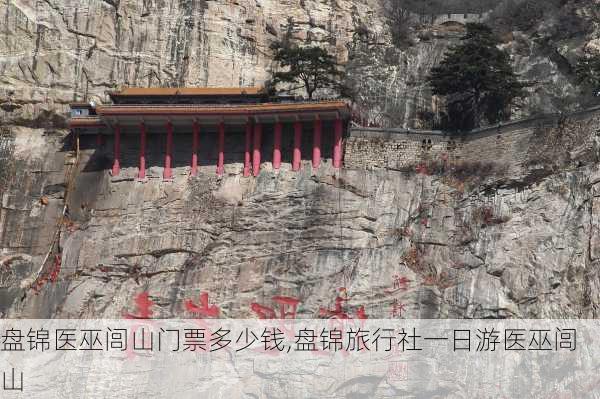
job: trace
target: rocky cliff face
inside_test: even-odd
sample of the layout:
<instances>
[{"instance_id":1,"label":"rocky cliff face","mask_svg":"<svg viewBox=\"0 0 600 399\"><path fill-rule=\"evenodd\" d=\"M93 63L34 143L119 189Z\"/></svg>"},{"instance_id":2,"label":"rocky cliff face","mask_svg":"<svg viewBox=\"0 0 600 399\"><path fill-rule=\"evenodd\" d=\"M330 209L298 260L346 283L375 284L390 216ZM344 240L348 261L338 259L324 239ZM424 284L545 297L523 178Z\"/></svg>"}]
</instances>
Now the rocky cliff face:
<instances>
[{"instance_id":1,"label":"rocky cliff face","mask_svg":"<svg viewBox=\"0 0 600 399\"><path fill-rule=\"evenodd\" d=\"M11 147L11 155L3 159L9 183L3 190L2 225L2 310L7 316L48 317L119 317L136 310L136 298L143 292L150 296L153 317L193 316L188 300L200 307L199 296L205 291L224 317L255 317L259 304L279 311L275 296L286 296L300 301L298 317L319 317L325 309L334 309L336 297L344 298L344 311L355 316L363 312L370 317L597 317L600 298L598 267L598 205L600 118L540 131L531 146L530 162L520 162L530 173L517 179L498 173L483 176L476 183L467 176L480 175L481 164L451 175L379 169L346 169L336 172L328 162L314 175L307 160L301 173L291 172L287 164L276 174L266 162L259 178L241 178L242 164L228 163L224 180L217 180L213 165L202 166L199 178L188 178L186 167L177 167L174 182L162 182L159 168L150 168L148 182L135 182L136 167L125 168L120 178L110 178L107 172L110 143L99 149L82 139L80 155L64 150L70 146L61 136L48 136L32 141L30 131L17 131L3 140L3 148ZM64 196L69 210L61 220ZM49 257L48 252L55 237L59 238Z\"/></svg>"},{"instance_id":2,"label":"rocky cliff face","mask_svg":"<svg viewBox=\"0 0 600 399\"><path fill-rule=\"evenodd\" d=\"M376 1L345 0L341 1L275 1L255 0L238 2L197 0L151 0L135 1L71 0L67 1L1 0L0 10L3 20L0 45L1 100L4 104L0 117L13 123L40 124L56 111L62 117L68 103L77 100L106 101L105 92L121 86L243 86L262 85L272 65L269 45L289 31L295 40L323 43L343 60L348 57L346 47L357 24L364 23L373 26L382 26L378 18Z\"/></svg>"},{"instance_id":3,"label":"rocky cliff face","mask_svg":"<svg viewBox=\"0 0 600 399\"><path fill-rule=\"evenodd\" d=\"M347 65L351 81L357 89L357 105L370 123L382 126L397 126L419 128L432 128L439 119L440 107L426 83L426 78L431 68L441 61L447 48L458 43L464 32L452 19L444 24L432 23L426 18L422 22L416 23L408 35L409 43L398 47L393 44L389 36L382 36L377 32L365 31L364 35L355 35L349 46L349 59ZM599 4L597 0L564 2L561 7L545 9L544 17L530 22L531 26L523 30L518 26L506 27L500 18L506 18L500 9L483 14L476 22L484 22L501 32L502 47L509 52L514 68L520 79L528 84L528 96L513 108L513 119L546 113L563 112L581 108L585 103L576 84L574 71L578 58L585 53L598 54L598 39L600 28ZM461 14L456 19L460 21Z\"/></svg>"},{"instance_id":4,"label":"rocky cliff face","mask_svg":"<svg viewBox=\"0 0 600 399\"><path fill-rule=\"evenodd\" d=\"M189 179L185 167L178 167L174 183L161 182L159 169L144 183L133 181L134 169L124 171L124 178L112 181L107 173L110 143L97 150L91 141L76 143L64 128L66 103L75 100L105 101L105 91L121 85L260 85L272 65L268 45L289 30L297 40L326 43L343 62L351 55L359 61L371 53L373 62L352 65L366 115L374 121L411 126L419 123L418 112L436 109L420 80L456 37L450 33L417 42L414 47L400 52L389 43L381 9L377 1L226 1L180 0L108 1L0 0L3 23L0 45L0 198L0 307L5 317L120 317L135 310L138 294L148 292L154 317L190 317L188 299L199 305L199 294L206 291L225 317L256 317L257 304L277 309L274 295L298 298L300 317L318 317L323 309L334 309L336 297L344 298L344 310L354 317L363 310L370 317L597 317L600 291L598 275L598 131L596 123L580 127L567 156L551 157L550 173L506 184L493 180L471 187L434 175L378 169L333 170L328 163L314 175L307 162L301 173L273 172L267 162L259 178L241 178L239 164L229 163L224 180L214 178L214 166L204 166L198 179ZM540 85L563 94L570 84L556 62L544 55L533 56L526 52L516 58L519 70L544 78ZM563 147L565 137L549 131L540 135L540 142L553 137L554 147L541 146L542 154L531 154L532 161ZM359 26L368 26L372 38L363 42L354 34ZM587 35L568 49L595 48Z\"/></svg>"},{"instance_id":5,"label":"rocky cliff face","mask_svg":"<svg viewBox=\"0 0 600 399\"><path fill-rule=\"evenodd\" d=\"M329 49L348 70L349 80L358 93L357 106L368 121L384 125L419 127L427 125L438 110L424 81L429 69L440 60L446 48L457 41L461 34L452 27L427 23L418 24L409 32L411 45L397 48L390 37L388 16L380 0L284 1L258 0L236 2L199 0L66 0L2 0L0 4L3 26L0 35L0 117L5 122L34 127L65 127L66 104L76 100L107 101L106 92L121 86L245 86L263 84L274 67L270 43L287 35L300 43L317 43ZM578 106L572 71L578 53L598 51L598 1L571 1L526 32L515 31L505 36L505 46L511 53L518 72L532 84L530 97L514 115L519 116L565 108L567 103ZM574 16L582 29L569 30L561 16L564 12ZM497 17L492 14L483 19L494 25Z\"/></svg>"}]
</instances>

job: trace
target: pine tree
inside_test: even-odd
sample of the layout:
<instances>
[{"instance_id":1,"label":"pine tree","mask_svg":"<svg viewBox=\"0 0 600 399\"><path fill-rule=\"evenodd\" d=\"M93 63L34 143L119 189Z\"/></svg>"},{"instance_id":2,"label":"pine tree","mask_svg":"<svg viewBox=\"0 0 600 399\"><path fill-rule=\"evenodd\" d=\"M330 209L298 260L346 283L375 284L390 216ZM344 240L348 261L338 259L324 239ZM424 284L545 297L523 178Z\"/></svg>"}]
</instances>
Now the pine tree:
<instances>
[{"instance_id":1,"label":"pine tree","mask_svg":"<svg viewBox=\"0 0 600 399\"><path fill-rule=\"evenodd\" d=\"M428 79L432 88L433 94L445 96L449 127L461 130L468 130L479 126L484 117L489 123L495 123L510 118L510 107L514 100L525 95L523 88L524 84L519 82L510 63L509 55L498 47L499 41L495 36L490 28L483 24L473 23L467 25L467 31L460 45L451 47L440 64L433 68Z\"/></svg>"},{"instance_id":2,"label":"pine tree","mask_svg":"<svg viewBox=\"0 0 600 399\"><path fill-rule=\"evenodd\" d=\"M324 49L317 46L301 47L288 42L278 42L271 46L275 53L274 60L279 62L280 66L287 69L286 71L273 73L272 84L276 86L281 83L297 84L297 86L293 86L287 90L292 91L300 88L304 88L309 99L312 99L315 91L324 88L334 88L339 90L343 73L338 70L335 58Z\"/></svg>"}]
</instances>

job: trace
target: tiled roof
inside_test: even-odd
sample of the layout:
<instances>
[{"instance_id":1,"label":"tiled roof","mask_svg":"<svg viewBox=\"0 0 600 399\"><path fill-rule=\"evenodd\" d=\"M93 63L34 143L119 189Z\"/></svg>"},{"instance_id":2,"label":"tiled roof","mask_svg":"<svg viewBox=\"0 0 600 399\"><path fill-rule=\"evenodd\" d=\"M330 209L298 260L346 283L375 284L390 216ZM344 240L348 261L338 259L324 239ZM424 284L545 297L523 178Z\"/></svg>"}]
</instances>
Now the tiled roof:
<instances>
[{"instance_id":1,"label":"tiled roof","mask_svg":"<svg viewBox=\"0 0 600 399\"><path fill-rule=\"evenodd\" d=\"M263 91L263 87L222 88L213 88L199 87L193 88L183 87L181 88L125 88L120 91L110 93L111 96L174 96L178 95L189 96L217 96L228 95L232 96L255 95L260 95Z\"/></svg>"},{"instance_id":2,"label":"tiled roof","mask_svg":"<svg viewBox=\"0 0 600 399\"><path fill-rule=\"evenodd\" d=\"M215 106L209 105L117 105L101 106L97 107L97 114L102 115L158 115L162 114L177 115L246 115L307 112L340 112L344 114L349 113L349 108L345 101L322 101L320 102L290 103L268 103L256 104Z\"/></svg>"}]
</instances>

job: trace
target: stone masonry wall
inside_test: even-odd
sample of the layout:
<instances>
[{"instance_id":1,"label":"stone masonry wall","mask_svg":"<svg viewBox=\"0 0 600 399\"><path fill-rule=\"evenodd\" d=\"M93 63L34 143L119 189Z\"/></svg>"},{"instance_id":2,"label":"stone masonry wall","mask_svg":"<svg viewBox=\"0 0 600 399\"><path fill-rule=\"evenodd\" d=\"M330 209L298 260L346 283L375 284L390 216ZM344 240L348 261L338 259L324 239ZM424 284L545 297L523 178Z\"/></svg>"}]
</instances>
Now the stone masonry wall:
<instances>
[{"instance_id":1,"label":"stone masonry wall","mask_svg":"<svg viewBox=\"0 0 600 399\"><path fill-rule=\"evenodd\" d=\"M589 131L600 127L600 109L596 108L568 115L565 119L558 116L547 116L519 121L493 127L475 130L465 135L460 136L448 134L438 131L415 131L399 129L355 128L349 130L345 145L345 167L358 169L382 168L402 170L409 170L426 161L444 158L451 162L493 162L504 165L513 177L521 177L526 173L524 168L538 150L549 144L537 136L542 132L552 135L552 131L563 130L568 134L583 134L582 130ZM553 150L564 150L558 147Z\"/></svg>"},{"instance_id":2,"label":"stone masonry wall","mask_svg":"<svg viewBox=\"0 0 600 399\"><path fill-rule=\"evenodd\" d=\"M406 131L363 128L351 130L345 144L345 166L349 168L371 168L404 169L415 165L421 161L426 154L433 155L440 155L446 152L450 152L456 142L452 137L433 132L428 133L420 132L411 133Z\"/></svg>"}]
</instances>

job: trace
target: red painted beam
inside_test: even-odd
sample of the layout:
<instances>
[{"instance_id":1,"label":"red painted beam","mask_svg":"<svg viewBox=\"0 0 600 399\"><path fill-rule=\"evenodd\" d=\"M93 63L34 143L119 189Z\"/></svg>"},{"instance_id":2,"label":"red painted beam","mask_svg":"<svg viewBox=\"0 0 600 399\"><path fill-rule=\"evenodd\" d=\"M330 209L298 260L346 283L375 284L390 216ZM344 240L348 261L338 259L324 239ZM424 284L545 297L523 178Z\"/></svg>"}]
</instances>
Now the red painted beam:
<instances>
[{"instance_id":1,"label":"red painted beam","mask_svg":"<svg viewBox=\"0 0 600 399\"><path fill-rule=\"evenodd\" d=\"M244 164L244 169L243 173L244 177L250 176L251 160L252 133L252 125L250 121L246 122L245 141Z\"/></svg>"},{"instance_id":2,"label":"red painted beam","mask_svg":"<svg viewBox=\"0 0 600 399\"><path fill-rule=\"evenodd\" d=\"M224 172L224 137L225 131L224 124L225 123L221 122L218 127L218 150L217 173L218 176L222 176Z\"/></svg>"},{"instance_id":3,"label":"red painted beam","mask_svg":"<svg viewBox=\"0 0 600 399\"><path fill-rule=\"evenodd\" d=\"M301 122L298 121L294 123L294 139L293 152L292 169L295 171L299 171L301 164L301 146L302 126Z\"/></svg>"},{"instance_id":4,"label":"red painted beam","mask_svg":"<svg viewBox=\"0 0 600 399\"><path fill-rule=\"evenodd\" d=\"M276 170L280 169L281 163L281 146L282 130L283 126L281 122L276 122L274 130L274 139L273 162L273 168Z\"/></svg>"},{"instance_id":5,"label":"red painted beam","mask_svg":"<svg viewBox=\"0 0 600 399\"><path fill-rule=\"evenodd\" d=\"M244 105L231 105L227 107L199 106L155 105L156 106L130 105L115 105L99 106L96 110L99 116L134 115L186 115L226 117L232 115L269 115L278 114L282 115L315 114L333 112L341 112L345 115L350 113L349 105L342 101L325 101L325 102L290 104L266 104Z\"/></svg>"},{"instance_id":6,"label":"red painted beam","mask_svg":"<svg viewBox=\"0 0 600 399\"><path fill-rule=\"evenodd\" d=\"M118 176L120 173L120 141L121 135L120 126L116 124L115 128L114 139L114 159L112 169L112 176Z\"/></svg>"},{"instance_id":7,"label":"red painted beam","mask_svg":"<svg viewBox=\"0 0 600 399\"><path fill-rule=\"evenodd\" d=\"M315 169L319 168L321 160L321 146L322 126L322 122L320 119L316 119L314 123L313 145L312 164L313 168Z\"/></svg>"},{"instance_id":8,"label":"red painted beam","mask_svg":"<svg viewBox=\"0 0 600 399\"><path fill-rule=\"evenodd\" d=\"M163 174L163 179L168 180L172 179L172 152L173 130L173 126L171 122L168 122L166 128L167 126L166 150L165 158L165 162Z\"/></svg>"},{"instance_id":9,"label":"red painted beam","mask_svg":"<svg viewBox=\"0 0 600 399\"><path fill-rule=\"evenodd\" d=\"M335 122L333 154L333 164L334 168L341 168L342 162L342 136L343 124L342 120L338 118Z\"/></svg>"},{"instance_id":10,"label":"red painted beam","mask_svg":"<svg viewBox=\"0 0 600 399\"><path fill-rule=\"evenodd\" d=\"M261 147L262 127L262 123L256 123L254 127L253 148L253 176L257 177L260 171L261 155Z\"/></svg>"},{"instance_id":11,"label":"red painted beam","mask_svg":"<svg viewBox=\"0 0 600 399\"><path fill-rule=\"evenodd\" d=\"M193 127L193 134L192 153L191 170L190 172L191 176L197 176L198 162L198 153L200 128L198 122L194 122Z\"/></svg>"},{"instance_id":12,"label":"red painted beam","mask_svg":"<svg viewBox=\"0 0 600 399\"><path fill-rule=\"evenodd\" d=\"M140 123L140 147L139 160L139 164L138 179L145 179L146 163L145 157L146 141L146 127L144 123Z\"/></svg>"}]
</instances>

